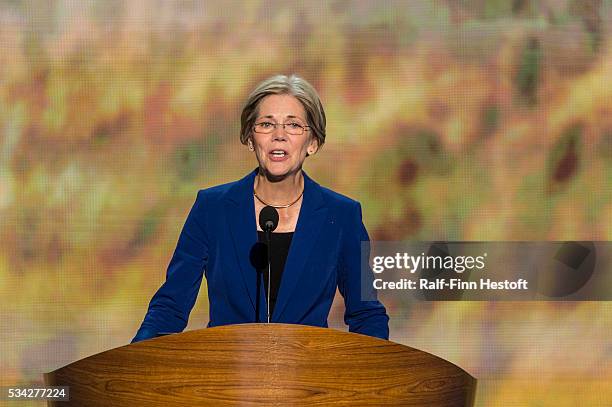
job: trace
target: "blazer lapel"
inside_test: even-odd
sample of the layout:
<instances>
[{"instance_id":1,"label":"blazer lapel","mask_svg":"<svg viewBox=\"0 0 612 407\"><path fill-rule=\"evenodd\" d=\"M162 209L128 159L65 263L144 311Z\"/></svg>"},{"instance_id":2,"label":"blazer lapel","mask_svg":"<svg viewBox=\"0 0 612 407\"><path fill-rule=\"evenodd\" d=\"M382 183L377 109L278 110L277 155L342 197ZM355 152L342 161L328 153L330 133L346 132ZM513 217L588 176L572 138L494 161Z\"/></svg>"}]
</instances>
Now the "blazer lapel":
<instances>
[{"instance_id":1,"label":"blazer lapel","mask_svg":"<svg viewBox=\"0 0 612 407\"><path fill-rule=\"evenodd\" d=\"M253 198L253 190L254 180L257 170L255 170L236 183L228 192L227 196L228 206L226 210L226 219L228 220L236 254L240 268L243 282L254 310L256 309L256 283L257 273L250 261L250 254L251 250L257 241L257 230L255 220L255 210Z\"/></svg>"},{"instance_id":2,"label":"blazer lapel","mask_svg":"<svg viewBox=\"0 0 612 407\"><path fill-rule=\"evenodd\" d=\"M283 273L276 303L272 317L272 321L278 321L284 309L288 303L305 268L306 262L309 257L314 245L323 226L327 215L327 209L324 205L325 202L322 196L320 186L313 181L304 172L304 191L303 200L298 219L295 232L293 237Z\"/></svg>"}]
</instances>

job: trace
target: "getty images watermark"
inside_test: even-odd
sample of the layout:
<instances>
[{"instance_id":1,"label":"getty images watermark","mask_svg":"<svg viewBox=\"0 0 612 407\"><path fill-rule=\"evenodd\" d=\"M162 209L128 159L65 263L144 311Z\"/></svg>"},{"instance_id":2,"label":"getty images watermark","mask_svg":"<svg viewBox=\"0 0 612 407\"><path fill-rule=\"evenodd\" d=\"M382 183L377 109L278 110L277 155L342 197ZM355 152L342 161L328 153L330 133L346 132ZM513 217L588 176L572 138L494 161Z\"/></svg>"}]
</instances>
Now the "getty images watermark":
<instances>
[{"instance_id":1,"label":"getty images watermark","mask_svg":"<svg viewBox=\"0 0 612 407\"><path fill-rule=\"evenodd\" d=\"M401 295L403 299L430 300L608 300L612 298L611 274L612 266L612 244L608 242L362 242L362 298L367 301L381 295Z\"/></svg>"},{"instance_id":2,"label":"getty images watermark","mask_svg":"<svg viewBox=\"0 0 612 407\"><path fill-rule=\"evenodd\" d=\"M419 271L448 270L460 274L465 272L485 270L488 253L477 256L427 255L423 252L418 256L410 255L407 251L390 256L374 256L372 260L372 271L378 275L386 270L404 270L412 275ZM459 278L420 278L416 279L404 278L392 281L386 281L382 278L375 278L372 285L376 290L393 289L409 289L440 290L445 288L452 289L477 290L492 289L523 290L528 289L528 280L521 278L514 280L502 280L498 281L482 277L476 281L464 281Z\"/></svg>"}]
</instances>

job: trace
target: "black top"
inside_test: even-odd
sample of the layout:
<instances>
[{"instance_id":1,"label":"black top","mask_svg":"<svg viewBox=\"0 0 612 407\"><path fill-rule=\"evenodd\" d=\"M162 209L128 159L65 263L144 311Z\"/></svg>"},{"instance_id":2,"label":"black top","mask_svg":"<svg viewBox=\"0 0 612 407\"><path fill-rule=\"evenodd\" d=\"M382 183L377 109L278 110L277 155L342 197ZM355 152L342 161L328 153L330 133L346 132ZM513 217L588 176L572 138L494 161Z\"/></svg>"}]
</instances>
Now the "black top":
<instances>
[{"instance_id":1,"label":"black top","mask_svg":"<svg viewBox=\"0 0 612 407\"><path fill-rule=\"evenodd\" d=\"M270 314L272 315L277 298L280 285L285 264L294 232L286 232L284 233L271 233L271 245L272 249L271 256L271 263L270 272L271 278L270 291ZM267 256L265 259L265 268L261 270L263 275L264 289L267 297L268 282L267 261ZM266 245L266 237L264 231L258 231L258 241Z\"/></svg>"}]
</instances>

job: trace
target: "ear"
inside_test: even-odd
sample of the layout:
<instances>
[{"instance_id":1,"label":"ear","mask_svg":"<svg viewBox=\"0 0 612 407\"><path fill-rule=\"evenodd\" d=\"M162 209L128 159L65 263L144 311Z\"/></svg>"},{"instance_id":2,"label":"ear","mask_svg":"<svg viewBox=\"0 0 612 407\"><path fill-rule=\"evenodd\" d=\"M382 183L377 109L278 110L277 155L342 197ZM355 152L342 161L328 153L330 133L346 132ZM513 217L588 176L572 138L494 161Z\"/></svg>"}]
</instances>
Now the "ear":
<instances>
[{"instance_id":1,"label":"ear","mask_svg":"<svg viewBox=\"0 0 612 407\"><path fill-rule=\"evenodd\" d=\"M318 151L319 145L318 140L316 137L312 137L307 149L307 154L308 156L313 155Z\"/></svg>"},{"instance_id":2,"label":"ear","mask_svg":"<svg viewBox=\"0 0 612 407\"><path fill-rule=\"evenodd\" d=\"M253 143L252 138L249 137L247 140L247 145L250 151L254 151L254 147Z\"/></svg>"}]
</instances>

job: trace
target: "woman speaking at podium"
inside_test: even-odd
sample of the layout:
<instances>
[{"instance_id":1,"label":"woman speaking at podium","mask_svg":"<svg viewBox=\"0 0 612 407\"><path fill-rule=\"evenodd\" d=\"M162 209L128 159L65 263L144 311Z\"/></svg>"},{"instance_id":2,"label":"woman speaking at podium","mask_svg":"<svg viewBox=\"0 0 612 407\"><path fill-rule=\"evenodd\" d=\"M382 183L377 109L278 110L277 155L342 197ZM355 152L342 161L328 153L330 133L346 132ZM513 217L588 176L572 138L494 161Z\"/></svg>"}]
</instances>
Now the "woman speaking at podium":
<instances>
[{"instance_id":1,"label":"woman speaking at podium","mask_svg":"<svg viewBox=\"0 0 612 407\"><path fill-rule=\"evenodd\" d=\"M326 118L318 94L308 82L297 76L278 75L264 81L249 95L241 115L241 140L257 158L258 168L240 180L200 191L183 228L167 271L166 280L153 297L143 322L132 342L148 339L163 333L181 332L186 326L204 275L207 280L210 318L209 327L231 324L260 322L287 323L327 327L327 320L337 287L344 298L345 306L344 319L349 331L388 339L388 318L384 306L378 301L364 301L361 295L361 242L369 239L361 218L361 208L359 203L319 185L303 172L302 167L306 158L316 153L325 141ZM261 213L266 206L263 216L270 211L278 213L278 219L271 234L268 256L266 233L262 230Z\"/></svg>"}]
</instances>

